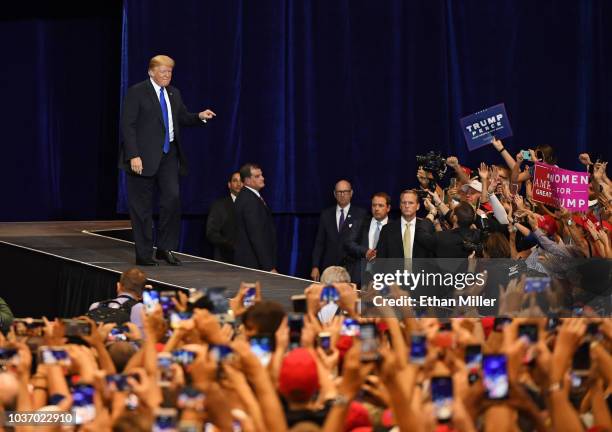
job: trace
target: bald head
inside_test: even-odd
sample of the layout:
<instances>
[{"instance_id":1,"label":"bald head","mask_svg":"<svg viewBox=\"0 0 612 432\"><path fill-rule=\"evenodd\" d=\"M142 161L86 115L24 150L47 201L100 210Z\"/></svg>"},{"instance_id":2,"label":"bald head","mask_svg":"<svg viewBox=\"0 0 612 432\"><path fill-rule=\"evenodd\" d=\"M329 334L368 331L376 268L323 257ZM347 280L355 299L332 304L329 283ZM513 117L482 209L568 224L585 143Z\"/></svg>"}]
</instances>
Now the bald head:
<instances>
[{"instance_id":1,"label":"bald head","mask_svg":"<svg viewBox=\"0 0 612 432\"><path fill-rule=\"evenodd\" d=\"M353 193L351 184L346 180L341 180L336 183L334 191L334 195L336 199L338 205L342 208L346 207L350 202L352 198Z\"/></svg>"}]
</instances>

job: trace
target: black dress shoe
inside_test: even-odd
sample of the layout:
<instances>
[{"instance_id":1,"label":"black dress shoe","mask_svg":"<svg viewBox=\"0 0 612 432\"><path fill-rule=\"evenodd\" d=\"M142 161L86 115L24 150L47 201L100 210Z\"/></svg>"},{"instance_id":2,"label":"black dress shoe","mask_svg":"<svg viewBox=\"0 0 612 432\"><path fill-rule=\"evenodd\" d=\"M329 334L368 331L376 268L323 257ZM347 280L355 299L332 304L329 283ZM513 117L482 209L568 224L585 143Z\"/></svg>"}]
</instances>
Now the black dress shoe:
<instances>
[{"instance_id":1,"label":"black dress shoe","mask_svg":"<svg viewBox=\"0 0 612 432\"><path fill-rule=\"evenodd\" d=\"M159 265L158 262L152 259L138 259L137 257L136 262L136 264L142 266L157 266Z\"/></svg>"},{"instance_id":2,"label":"black dress shoe","mask_svg":"<svg viewBox=\"0 0 612 432\"><path fill-rule=\"evenodd\" d=\"M160 260L164 260L169 264L174 266L178 266L182 265L181 261L174 255L172 251L160 250L159 248L156 252L156 258Z\"/></svg>"}]
</instances>

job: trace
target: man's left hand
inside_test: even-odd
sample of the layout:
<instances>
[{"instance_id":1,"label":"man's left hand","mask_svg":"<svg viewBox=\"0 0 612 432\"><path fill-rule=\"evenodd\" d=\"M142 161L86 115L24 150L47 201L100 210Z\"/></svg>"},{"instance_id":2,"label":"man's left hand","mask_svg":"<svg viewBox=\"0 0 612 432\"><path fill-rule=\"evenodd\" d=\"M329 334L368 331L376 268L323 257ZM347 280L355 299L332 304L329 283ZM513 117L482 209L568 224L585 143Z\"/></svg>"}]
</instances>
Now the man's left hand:
<instances>
[{"instance_id":1,"label":"man's left hand","mask_svg":"<svg viewBox=\"0 0 612 432\"><path fill-rule=\"evenodd\" d=\"M212 111L209 109L207 109L203 111L199 113L198 112L198 117L202 120L207 120L211 119L217 115Z\"/></svg>"}]
</instances>

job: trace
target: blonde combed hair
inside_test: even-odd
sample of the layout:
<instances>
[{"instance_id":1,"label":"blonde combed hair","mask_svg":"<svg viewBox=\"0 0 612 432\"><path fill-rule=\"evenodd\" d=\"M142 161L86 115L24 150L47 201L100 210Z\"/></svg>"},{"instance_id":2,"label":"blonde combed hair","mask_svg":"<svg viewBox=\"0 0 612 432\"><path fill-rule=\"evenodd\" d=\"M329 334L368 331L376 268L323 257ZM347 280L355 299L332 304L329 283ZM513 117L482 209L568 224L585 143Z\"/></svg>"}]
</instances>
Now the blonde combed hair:
<instances>
[{"instance_id":1,"label":"blonde combed hair","mask_svg":"<svg viewBox=\"0 0 612 432\"><path fill-rule=\"evenodd\" d=\"M153 57L152 57L149 62L149 70L151 70L159 66L166 66L174 68L173 67L175 66L175 62L171 57L164 55L157 55Z\"/></svg>"}]
</instances>

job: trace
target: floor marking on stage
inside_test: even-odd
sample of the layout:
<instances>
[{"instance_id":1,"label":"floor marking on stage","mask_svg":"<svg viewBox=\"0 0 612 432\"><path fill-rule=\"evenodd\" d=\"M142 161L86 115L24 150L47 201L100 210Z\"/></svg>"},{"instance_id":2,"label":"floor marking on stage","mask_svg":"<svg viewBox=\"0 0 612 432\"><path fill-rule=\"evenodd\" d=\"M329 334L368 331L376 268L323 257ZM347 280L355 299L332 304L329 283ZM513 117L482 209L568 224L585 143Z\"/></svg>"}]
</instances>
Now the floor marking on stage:
<instances>
[{"instance_id":1,"label":"floor marking on stage","mask_svg":"<svg viewBox=\"0 0 612 432\"><path fill-rule=\"evenodd\" d=\"M196 256L180 252L174 252L178 255L186 256L197 259L200 262L204 261L217 263L222 265L229 266L241 269L264 273L271 276L281 276L285 278L290 278L299 281L314 283L314 281L289 275L274 273L266 271L223 262L201 257ZM103 235L91 231L85 230L80 231L85 234L102 237L106 239L123 242L129 244L134 245L134 242L126 240L120 239L115 238Z\"/></svg>"}]
</instances>

